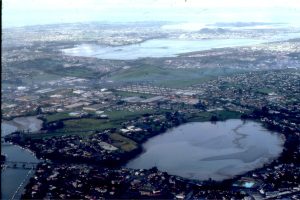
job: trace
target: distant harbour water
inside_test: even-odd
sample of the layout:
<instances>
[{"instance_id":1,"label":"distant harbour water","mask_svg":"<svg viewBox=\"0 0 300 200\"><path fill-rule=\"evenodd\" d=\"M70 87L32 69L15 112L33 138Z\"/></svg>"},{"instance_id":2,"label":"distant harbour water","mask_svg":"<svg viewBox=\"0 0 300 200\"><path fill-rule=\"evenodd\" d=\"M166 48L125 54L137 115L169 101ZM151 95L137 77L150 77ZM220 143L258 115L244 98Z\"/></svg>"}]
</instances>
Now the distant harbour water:
<instances>
[{"instance_id":1,"label":"distant harbour water","mask_svg":"<svg viewBox=\"0 0 300 200\"><path fill-rule=\"evenodd\" d=\"M174 57L179 54L197 51L209 50L215 48L219 48L241 46L247 46L252 45L259 44L263 42L263 40L249 39L216 39L194 40L163 39L153 39L137 44L127 45L114 47L89 44L82 44L72 48L61 50L67 55L73 56L94 57L103 59L122 60L131 60L140 58L153 57Z\"/></svg>"},{"instance_id":2,"label":"distant harbour water","mask_svg":"<svg viewBox=\"0 0 300 200\"><path fill-rule=\"evenodd\" d=\"M214 124L210 122L198 122L185 124L170 130L163 134L150 138L143 146L145 152L129 162L126 167L138 169L141 168L148 169L155 166L160 170L165 171L173 175L178 175L186 178L198 180L207 180L211 178L214 180L222 180L231 178L235 176L260 167L278 157L283 149L284 140L276 133L270 132L257 122L249 121L244 122L240 120L229 120L222 122L218 122Z\"/></svg>"},{"instance_id":3,"label":"distant harbour water","mask_svg":"<svg viewBox=\"0 0 300 200\"><path fill-rule=\"evenodd\" d=\"M283 33L266 37L256 38L237 38L215 39L155 39L147 40L143 42L136 44L117 46L108 46L92 44L81 44L74 47L60 50L65 54L71 56L94 57L102 59L121 60L132 60L142 58L177 57L180 54L192 52L199 51L209 50L217 48L235 47L242 46L251 46L269 42L282 41L295 38L300 38L300 32L292 32L290 33Z\"/></svg>"}]
</instances>

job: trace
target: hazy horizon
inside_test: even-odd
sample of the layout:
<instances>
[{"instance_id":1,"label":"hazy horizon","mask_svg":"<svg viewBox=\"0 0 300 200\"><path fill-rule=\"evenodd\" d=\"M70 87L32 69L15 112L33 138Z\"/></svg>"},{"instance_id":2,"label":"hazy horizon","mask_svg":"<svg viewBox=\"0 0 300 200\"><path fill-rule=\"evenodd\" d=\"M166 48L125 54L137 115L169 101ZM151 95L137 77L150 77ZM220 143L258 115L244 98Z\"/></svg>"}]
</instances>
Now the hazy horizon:
<instances>
[{"instance_id":1,"label":"hazy horizon","mask_svg":"<svg viewBox=\"0 0 300 200\"><path fill-rule=\"evenodd\" d=\"M183 23L188 23L192 26L198 26L220 22L260 22L285 23L291 26L300 27L300 22L296 19L300 19L300 2L295 0L283 1L285 0L256 0L252 1L240 0L228 0L220 1L214 0L210 1L182 0L142 0L138 1L128 0L116 0L112 1L106 0L65 0L61 2L58 0L25 0L4 0L2 5L3 17L3 28L20 27L34 25L41 25L65 23L109 22L131 22L154 21L165 21Z\"/></svg>"}]
</instances>

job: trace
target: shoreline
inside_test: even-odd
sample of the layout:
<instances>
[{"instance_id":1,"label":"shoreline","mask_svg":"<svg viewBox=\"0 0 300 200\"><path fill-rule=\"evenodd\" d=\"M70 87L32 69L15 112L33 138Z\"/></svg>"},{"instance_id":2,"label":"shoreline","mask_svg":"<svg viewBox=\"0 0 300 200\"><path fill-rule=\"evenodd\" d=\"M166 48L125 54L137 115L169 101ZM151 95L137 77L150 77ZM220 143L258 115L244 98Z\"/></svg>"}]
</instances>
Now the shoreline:
<instances>
[{"instance_id":1,"label":"shoreline","mask_svg":"<svg viewBox=\"0 0 300 200\"><path fill-rule=\"evenodd\" d=\"M110 166L109 165L106 167L112 167L112 169L116 167L118 168L122 168L126 166L129 162L142 154L145 150L143 147L143 144L153 137L160 135L177 127L188 123L203 122L210 122L210 120L198 121L189 120L186 122L172 127L163 132L150 135L139 143L139 148L132 152L126 154L124 159L121 159L118 163L118 164ZM245 175L250 172L253 171L259 170L269 166L278 161L282 154L282 152L274 159L272 159L258 167L252 170L243 172L240 174L235 175L230 178L221 180L215 180L215 182L220 183L224 181L233 181L238 178ZM247 119L245 120L248 121L255 121L259 123L262 127L263 128L272 132L272 134L276 131L272 130L271 130L264 126L264 123L259 120ZM187 181L204 182L208 180L201 180L185 178L180 176L177 176ZM277 132L280 137L283 141L282 147L284 147L285 141L286 141L283 133ZM87 162L76 162L73 164L99 165L97 163L95 164ZM38 159L37 155L34 151L29 150L30 153ZM228 119L221 120L218 122L223 122L228 120L237 119L235 118L232 118ZM17 144L13 144L21 148L27 150L29 148L25 148ZM105 165L100 164L99 167L105 167ZM61 162L61 160L57 162ZM73 163L72 161L70 164Z\"/></svg>"}]
</instances>

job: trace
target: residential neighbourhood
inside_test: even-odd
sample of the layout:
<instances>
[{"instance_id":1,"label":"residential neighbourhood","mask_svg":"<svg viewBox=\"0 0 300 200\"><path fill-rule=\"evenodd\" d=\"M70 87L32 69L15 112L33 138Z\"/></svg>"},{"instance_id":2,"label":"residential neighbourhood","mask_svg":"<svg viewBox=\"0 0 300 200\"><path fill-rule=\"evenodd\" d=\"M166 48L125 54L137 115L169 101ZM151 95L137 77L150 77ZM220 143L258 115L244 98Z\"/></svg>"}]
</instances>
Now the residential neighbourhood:
<instances>
[{"instance_id":1,"label":"residential neighbourhood","mask_svg":"<svg viewBox=\"0 0 300 200\"><path fill-rule=\"evenodd\" d=\"M3 152L1 156L1 170L5 174L3 198L16 199L203 199L300 199L300 56L299 40L296 36L300 29L280 24L256 23L217 23L196 31L185 31L169 28L175 25L168 22L115 23L111 24L97 22L12 28L3 30L2 79L1 126L3 130L1 140ZM150 152L149 145L157 156L150 157L149 167L128 167L128 163ZM163 167L162 161L169 161L173 166L183 162L193 170L185 169L187 177ZM151 144L152 139L169 136L164 151L172 151L174 157L157 158L165 152L159 150L159 142ZM253 131L260 129L266 141L253 140L255 144L246 142L252 139ZM214 174L201 179L194 175L201 171ZM198 166L186 161L186 156L198 161ZM212 167L225 164L213 173ZM193 128L195 124L201 124L201 129ZM233 171L239 167L243 168L239 173ZM274 28L256 28L269 25ZM176 134L180 135L179 139L171 138ZM10 184L5 184L11 180L17 180ZM184 126L191 127L185 132ZM140 51L147 56L139 56Z\"/></svg>"}]
</instances>

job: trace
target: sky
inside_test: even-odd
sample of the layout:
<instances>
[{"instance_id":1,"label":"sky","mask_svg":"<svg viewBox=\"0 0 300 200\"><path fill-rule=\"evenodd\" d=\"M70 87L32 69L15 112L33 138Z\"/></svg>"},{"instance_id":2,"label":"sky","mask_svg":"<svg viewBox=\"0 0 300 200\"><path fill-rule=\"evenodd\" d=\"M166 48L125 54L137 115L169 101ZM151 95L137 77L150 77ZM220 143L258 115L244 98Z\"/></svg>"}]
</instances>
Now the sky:
<instances>
[{"instance_id":1,"label":"sky","mask_svg":"<svg viewBox=\"0 0 300 200\"><path fill-rule=\"evenodd\" d=\"M96 21L119 22L150 21L161 21L184 22L198 23L233 22L239 21L254 22L283 22L300 27L300 0L2 0L2 23L4 28L32 25L63 23L84 22Z\"/></svg>"}]
</instances>

